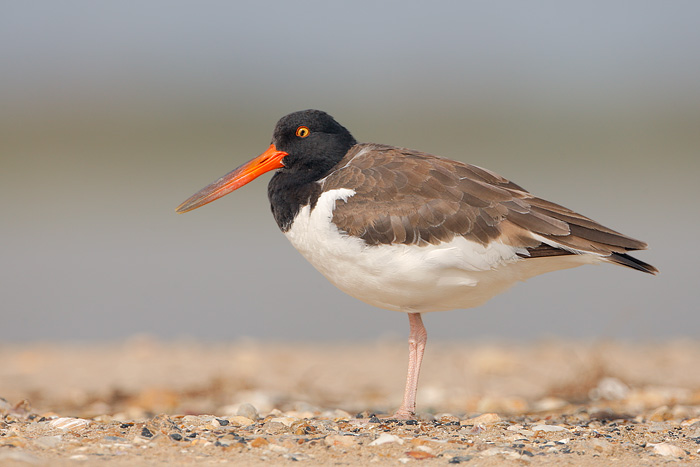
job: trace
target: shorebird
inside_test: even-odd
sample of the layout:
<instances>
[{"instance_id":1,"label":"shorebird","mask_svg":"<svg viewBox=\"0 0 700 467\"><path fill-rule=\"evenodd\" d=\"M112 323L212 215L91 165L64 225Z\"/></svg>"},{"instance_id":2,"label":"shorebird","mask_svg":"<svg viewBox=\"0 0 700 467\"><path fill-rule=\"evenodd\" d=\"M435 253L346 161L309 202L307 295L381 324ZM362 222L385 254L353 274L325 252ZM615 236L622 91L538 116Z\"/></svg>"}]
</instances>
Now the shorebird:
<instances>
[{"instance_id":1,"label":"shorebird","mask_svg":"<svg viewBox=\"0 0 700 467\"><path fill-rule=\"evenodd\" d=\"M520 186L487 169L409 149L370 143L358 143L348 130L322 110L304 110L281 117L274 130L271 144L265 152L197 192L176 209L180 213L193 210L236 190L266 172L276 170L268 185L268 196L276 223L295 248L326 278L344 292L373 306L407 313L410 325L408 374L403 401L393 418L415 418L418 377L427 337L420 313L477 307L517 282L548 272L604 261L655 275L658 269L626 253L647 248L647 244L615 231L559 205L534 196Z\"/></svg>"}]
</instances>

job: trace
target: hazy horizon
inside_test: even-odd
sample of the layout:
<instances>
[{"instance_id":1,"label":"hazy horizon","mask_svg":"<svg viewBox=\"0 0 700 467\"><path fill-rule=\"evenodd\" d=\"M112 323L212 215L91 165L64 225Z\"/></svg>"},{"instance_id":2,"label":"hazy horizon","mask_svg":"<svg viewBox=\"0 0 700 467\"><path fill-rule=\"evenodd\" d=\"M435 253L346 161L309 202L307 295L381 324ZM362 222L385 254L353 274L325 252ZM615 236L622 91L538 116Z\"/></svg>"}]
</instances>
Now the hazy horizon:
<instances>
[{"instance_id":1,"label":"hazy horizon","mask_svg":"<svg viewBox=\"0 0 700 467\"><path fill-rule=\"evenodd\" d=\"M359 140L414 148L490 168L539 195L650 244L650 250L633 255L661 269L656 277L605 264L544 275L519 285L480 308L427 314L425 320L430 339L629 338L633 339L698 338L700 317L694 292L697 280L700 182L700 4L692 2L652 5L595 2L582 5L499 3L472 3L426 8L419 2L353 2L351 6L312 2L207 2L195 4L157 1L146 4L61 2L8 3L0 20L2 75L0 82L0 188L3 199L0 337L5 341L118 339L135 334L206 339L355 340L408 335L407 318L398 313L372 308L336 290L297 253L278 230L269 211L265 177L211 205L181 216L173 209L194 192L267 148L275 121L291 111L314 107L328 111Z\"/></svg>"}]
</instances>

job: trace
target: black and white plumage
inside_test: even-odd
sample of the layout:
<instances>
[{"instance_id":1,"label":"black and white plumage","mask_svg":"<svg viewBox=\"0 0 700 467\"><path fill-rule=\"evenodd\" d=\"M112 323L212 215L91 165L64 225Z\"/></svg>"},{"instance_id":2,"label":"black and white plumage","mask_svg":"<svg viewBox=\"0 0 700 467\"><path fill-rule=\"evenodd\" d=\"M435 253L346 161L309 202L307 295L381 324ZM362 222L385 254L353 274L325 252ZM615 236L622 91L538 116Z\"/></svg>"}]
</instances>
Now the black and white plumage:
<instances>
[{"instance_id":1,"label":"black and white plumage","mask_svg":"<svg viewBox=\"0 0 700 467\"><path fill-rule=\"evenodd\" d=\"M178 212L187 212L225 195L267 171L278 169L269 184L268 193L275 221L296 249L339 289L374 306L408 313L411 326L409 368L404 403L394 416L407 417L414 416L417 381L426 335L419 313L478 306L515 283L543 273L598 262L609 262L653 274L657 269L627 254L631 251L645 249L647 245L563 207L537 197L512 182L486 169L417 151L378 144L358 144L349 131L324 112L309 109L282 117L274 130L272 143L265 153L201 190L178 207Z\"/></svg>"}]
</instances>

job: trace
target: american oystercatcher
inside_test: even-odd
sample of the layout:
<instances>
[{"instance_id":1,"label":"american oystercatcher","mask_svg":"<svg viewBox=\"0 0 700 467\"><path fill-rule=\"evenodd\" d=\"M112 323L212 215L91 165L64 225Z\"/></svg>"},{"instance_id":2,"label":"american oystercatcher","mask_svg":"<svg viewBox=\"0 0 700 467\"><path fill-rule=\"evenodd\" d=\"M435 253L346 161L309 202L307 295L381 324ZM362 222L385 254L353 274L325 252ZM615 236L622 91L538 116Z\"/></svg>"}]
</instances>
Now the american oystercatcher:
<instances>
[{"instance_id":1,"label":"american oystercatcher","mask_svg":"<svg viewBox=\"0 0 700 467\"><path fill-rule=\"evenodd\" d=\"M177 208L177 212L188 212L228 194L266 172L277 169L267 188L274 220L295 248L337 288L373 306L408 313L410 327L408 371L404 399L394 418L415 417L417 382L427 337L420 313L478 306L516 283L543 273L591 263L607 262L654 274L658 269L626 254L630 251L646 249L647 244L616 232L566 208L539 198L490 170L417 151L380 144L358 143L348 130L323 111L307 110L289 114L278 121L268 150L193 195Z\"/></svg>"}]
</instances>

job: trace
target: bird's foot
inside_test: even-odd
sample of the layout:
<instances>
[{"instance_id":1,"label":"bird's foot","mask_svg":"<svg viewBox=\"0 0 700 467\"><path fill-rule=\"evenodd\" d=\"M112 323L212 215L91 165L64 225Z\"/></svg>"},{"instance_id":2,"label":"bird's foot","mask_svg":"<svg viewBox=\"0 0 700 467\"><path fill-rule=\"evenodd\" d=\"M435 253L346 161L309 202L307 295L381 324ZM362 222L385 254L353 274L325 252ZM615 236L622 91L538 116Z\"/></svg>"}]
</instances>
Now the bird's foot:
<instances>
[{"instance_id":1,"label":"bird's foot","mask_svg":"<svg viewBox=\"0 0 700 467\"><path fill-rule=\"evenodd\" d=\"M403 408L399 408L394 414L389 417L389 419L404 420L413 420L417 418L415 412L407 410Z\"/></svg>"}]
</instances>

